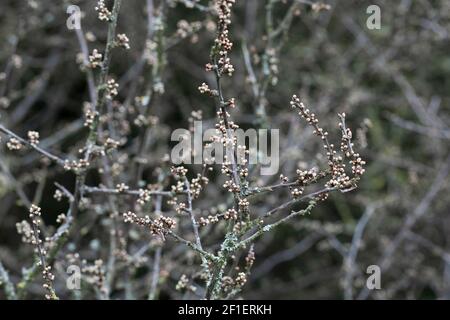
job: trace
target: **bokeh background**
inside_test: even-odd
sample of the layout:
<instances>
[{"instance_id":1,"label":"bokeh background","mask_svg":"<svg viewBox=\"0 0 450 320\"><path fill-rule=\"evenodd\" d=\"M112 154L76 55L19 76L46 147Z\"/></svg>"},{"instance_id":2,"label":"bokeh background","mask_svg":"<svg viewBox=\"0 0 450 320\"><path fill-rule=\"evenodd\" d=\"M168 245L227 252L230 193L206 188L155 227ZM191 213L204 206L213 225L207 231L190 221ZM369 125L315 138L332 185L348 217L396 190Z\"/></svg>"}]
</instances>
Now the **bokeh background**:
<instances>
[{"instance_id":1,"label":"bokeh background","mask_svg":"<svg viewBox=\"0 0 450 320\"><path fill-rule=\"evenodd\" d=\"M289 177L299 167L321 165L320 144L306 125L289 107L290 96L297 93L316 114L338 144L337 113L344 112L354 133L355 145L367 162L366 172L358 189L349 193L336 193L309 214L263 237L255 246L256 262L241 297L249 299L450 299L450 214L449 184L450 100L450 2L445 0L353 1L325 1L331 8L317 11L308 1L299 1L290 25L283 34L271 63L272 73L263 102L267 113L265 117L257 116L258 99L253 94L245 59L247 53L259 78L264 72L262 57L267 43L267 0L237 0L230 34L234 42L232 58L236 71L232 78L224 81L226 95L236 98L237 108L233 113L234 120L244 128L254 127L280 129L280 172ZM69 4L79 5L84 13L82 24L90 50L104 47L106 28L94 12L95 1L22 1L2 0L0 4L0 123L22 136L29 130L40 131L41 145L61 155L75 155L87 132L83 125L83 102L89 99L84 75L76 57L80 51L75 33L66 27L66 9ZM209 1L199 1L200 7L189 8L189 1L167 1L163 33L170 45L164 53L164 64L160 80L165 89L152 105L151 114L159 119L153 130L150 152L143 156L149 161L143 177L151 182L163 156L171 149L170 134L175 128L188 128L191 110L202 110L204 121L214 124L215 110L213 101L200 94L197 88L202 82L212 81L204 70L215 34L211 24L215 17L203 9ZM32 264L32 247L22 244L14 225L28 216L16 193L18 185L42 206L43 217L50 231L58 214L66 210L67 205L54 199L55 181L73 189L74 176L41 161L31 150L17 153L7 150L3 138L0 147L0 259L14 282L19 282L22 268ZM144 1L128 0L123 2L118 29L129 37L131 50L114 52L111 70L121 84L118 99L127 108L144 91L147 68L136 80L134 70L145 48L147 21ZM61 258L76 249L86 259L102 258L109 239L102 227L92 229L68 244L60 254ZM174 289L180 275L190 268L176 266L192 263L192 258L178 261L179 254L163 255L162 266L166 281L161 284L160 298L188 298ZM202 213L227 202L218 177L211 177L211 189L196 202ZM252 204L254 211L265 212L289 196L287 191L258 197ZM381 266L381 290L366 291L367 268L370 264ZM138 293L133 298L143 298L148 269L144 267L127 278ZM377 4L381 10L381 30L369 30L366 25L368 5ZM274 1L273 18L278 26L295 1ZM180 20L200 23L200 30L181 39L178 32ZM93 206L82 216L86 224L92 219L101 225L102 210ZM129 158L116 162L126 171L129 161L133 161L132 143L122 148ZM276 177L251 177L255 183L271 184L279 181ZM30 298L40 298L41 287L30 286ZM130 253L147 240L139 239L129 243ZM118 286L115 298L125 298L126 285ZM87 178L90 185L99 184L98 177L94 173ZM62 263L57 278L65 272ZM150 248L148 266L153 261Z\"/></svg>"}]
</instances>

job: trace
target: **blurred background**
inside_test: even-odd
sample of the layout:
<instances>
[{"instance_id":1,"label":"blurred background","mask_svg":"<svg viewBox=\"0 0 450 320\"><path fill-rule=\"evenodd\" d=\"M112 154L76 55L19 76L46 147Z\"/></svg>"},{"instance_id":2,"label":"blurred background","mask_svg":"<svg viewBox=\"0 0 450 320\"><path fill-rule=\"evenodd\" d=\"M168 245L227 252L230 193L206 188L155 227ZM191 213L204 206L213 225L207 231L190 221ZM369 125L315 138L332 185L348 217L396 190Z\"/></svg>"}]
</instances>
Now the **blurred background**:
<instances>
[{"instance_id":1,"label":"blurred background","mask_svg":"<svg viewBox=\"0 0 450 320\"><path fill-rule=\"evenodd\" d=\"M450 54L450 2L445 0L353 1L326 1L322 5L308 1L238 0L234 8L231 37L234 41L232 60L236 70L232 78L223 80L227 97L235 97L237 107L231 114L241 128L280 128L280 169L278 175L265 177L249 176L255 186L277 183L279 174L293 176L296 169L323 165L320 141L288 105L292 95L297 94L317 115L335 143L339 144L338 113L345 112L354 136L356 147L367 162L366 171L357 190L347 193L334 193L308 216L302 217L265 236L255 246L256 262L241 297L250 299L450 299L450 157ZM83 103L89 100L85 73L80 69L79 46L75 31L66 28L68 4L78 5L83 12L82 25L90 50L104 48L107 29L94 10L97 1L23 1L1 0L0 8L0 123L23 137L31 130L39 131L42 145L60 155L75 156L88 131L83 126ZM191 111L202 110L204 121L214 126L215 111L214 102L198 92L198 85L214 81L204 70L215 34L215 17L209 9L209 1L165 1L162 17L164 50L158 58L161 65L156 75L145 54L148 50L146 1L123 0L118 29L129 37L131 49L114 52L111 69L120 86L118 100L132 117L135 98L146 93L146 75L152 74L152 85L160 89L151 108L151 115L159 119L154 126L144 174L145 181L154 181L163 156L171 151L170 133L177 128L188 128ZM68 205L53 198L55 181L73 189L74 176L42 161L32 151L10 152L5 146L6 138L0 144L0 259L14 283L20 279L22 268L32 264L32 247L22 244L14 225L27 217L27 211L16 194L19 189L40 203L49 231L57 217ZM75 250L88 260L103 257L108 238L101 226L84 233L82 237L68 243L61 253L61 258ZM187 270L192 258L177 261L179 255L163 255L162 269L166 281L161 285L160 298L184 298L174 288L181 274ZM226 196L217 173L202 197L195 202L200 214L226 203ZM265 212L290 196L282 191L255 198L250 207L257 212ZM381 267L381 290L366 290L367 268L370 264ZM117 159L118 170L126 171L130 161L136 161L133 144L129 142L120 148L127 156ZM381 9L381 28L370 30L366 23L370 15L366 11L371 4ZM148 273L144 265L128 279L139 293ZM131 252L147 239L135 238L128 245ZM30 298L39 298L40 286L30 286ZM99 178L94 173L87 178L90 185L99 184ZM89 210L101 216L102 210L92 205ZM266 36L280 25L276 38ZM118 285L116 297L121 299L123 287ZM143 73L136 77L141 62L145 64ZM150 247L148 266L153 262ZM127 203L118 205L125 212ZM270 18L275 26L267 25ZM91 221L85 217L82 224Z\"/></svg>"}]
</instances>

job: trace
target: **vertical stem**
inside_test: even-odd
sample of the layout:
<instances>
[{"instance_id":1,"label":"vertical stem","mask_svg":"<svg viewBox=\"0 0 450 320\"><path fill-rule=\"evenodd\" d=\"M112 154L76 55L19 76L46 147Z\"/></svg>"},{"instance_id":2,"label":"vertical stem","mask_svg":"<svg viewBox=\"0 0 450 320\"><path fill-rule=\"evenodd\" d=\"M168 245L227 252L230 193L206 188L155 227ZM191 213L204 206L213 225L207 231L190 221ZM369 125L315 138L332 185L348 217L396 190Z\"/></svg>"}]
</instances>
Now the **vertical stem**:
<instances>
[{"instance_id":1,"label":"vertical stem","mask_svg":"<svg viewBox=\"0 0 450 320\"><path fill-rule=\"evenodd\" d=\"M7 299L12 300L16 300L17 296L15 290L14 285L9 278L8 272L5 269L2 263L0 261L0 278L1 282L4 287L4 289Z\"/></svg>"},{"instance_id":2,"label":"vertical stem","mask_svg":"<svg viewBox=\"0 0 450 320\"><path fill-rule=\"evenodd\" d=\"M161 247L157 247L155 252L153 266L152 274L150 292L149 290L148 300L155 300L157 296L157 287L159 279L160 269L160 264L162 249Z\"/></svg>"}]
</instances>

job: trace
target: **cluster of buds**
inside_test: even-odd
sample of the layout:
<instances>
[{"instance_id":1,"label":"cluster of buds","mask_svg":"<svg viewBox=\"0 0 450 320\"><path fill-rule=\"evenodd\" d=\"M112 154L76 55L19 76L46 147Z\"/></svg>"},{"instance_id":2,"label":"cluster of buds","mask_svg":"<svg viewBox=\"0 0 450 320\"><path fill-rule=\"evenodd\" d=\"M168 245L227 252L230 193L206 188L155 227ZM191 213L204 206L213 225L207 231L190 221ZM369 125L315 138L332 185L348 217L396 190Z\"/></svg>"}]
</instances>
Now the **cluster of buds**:
<instances>
[{"instance_id":1,"label":"cluster of buds","mask_svg":"<svg viewBox=\"0 0 450 320\"><path fill-rule=\"evenodd\" d=\"M10 100L6 97L0 97L0 108L2 108L7 109L10 105Z\"/></svg>"},{"instance_id":2,"label":"cluster of buds","mask_svg":"<svg viewBox=\"0 0 450 320\"><path fill-rule=\"evenodd\" d=\"M84 118L85 118L84 122L84 126L86 127L90 127L94 124L95 120L99 113L98 112L93 110L91 105L89 102L85 102L83 106L84 112Z\"/></svg>"},{"instance_id":3,"label":"cluster of buds","mask_svg":"<svg viewBox=\"0 0 450 320\"><path fill-rule=\"evenodd\" d=\"M185 186L185 182L180 180L176 182L176 184L171 186L171 191L174 193L183 193Z\"/></svg>"},{"instance_id":4,"label":"cluster of buds","mask_svg":"<svg viewBox=\"0 0 450 320\"><path fill-rule=\"evenodd\" d=\"M54 199L59 202L61 201L64 195L64 194L61 190L57 189L56 189L53 196Z\"/></svg>"},{"instance_id":5,"label":"cluster of buds","mask_svg":"<svg viewBox=\"0 0 450 320\"><path fill-rule=\"evenodd\" d=\"M238 216L238 212L233 208L231 208L221 214L212 215L208 215L205 219L205 217L200 217L199 220L199 225L202 226L206 226L210 224L217 223L219 222L219 218L223 218L225 220L237 220Z\"/></svg>"},{"instance_id":6,"label":"cluster of buds","mask_svg":"<svg viewBox=\"0 0 450 320\"><path fill-rule=\"evenodd\" d=\"M111 150L116 149L122 144L120 142L111 138L107 138L104 144L104 148L107 150Z\"/></svg>"},{"instance_id":7,"label":"cluster of buds","mask_svg":"<svg viewBox=\"0 0 450 320\"><path fill-rule=\"evenodd\" d=\"M342 191L346 191L355 188L355 181L348 176L345 170L345 164L341 156L336 156L335 161L331 167L331 172L332 178L324 185L328 188L333 189L338 189Z\"/></svg>"},{"instance_id":8,"label":"cluster of buds","mask_svg":"<svg viewBox=\"0 0 450 320\"><path fill-rule=\"evenodd\" d=\"M46 249L42 247L43 243L40 236L41 231L40 229L41 219L40 221L41 213L41 208L33 204L29 208L29 216L31 223L31 225L23 221L20 223L16 224L17 232L22 235L22 241L31 244L35 247L34 252L39 256L38 265L43 267L45 272L46 268L45 263L45 257L47 253ZM52 294L52 298L53 297L57 295ZM51 281L49 284L51 289ZM46 280L45 275L44 276L44 280Z\"/></svg>"},{"instance_id":9,"label":"cluster of buds","mask_svg":"<svg viewBox=\"0 0 450 320\"><path fill-rule=\"evenodd\" d=\"M302 187L293 187L295 188L290 188L290 191L293 198L296 199L300 197L303 193L304 192L304 188Z\"/></svg>"},{"instance_id":10,"label":"cluster of buds","mask_svg":"<svg viewBox=\"0 0 450 320\"><path fill-rule=\"evenodd\" d=\"M271 76L271 83L272 85L276 85L278 81L277 74L278 76L279 70L279 66L278 68L279 60L277 54L277 52L275 48L270 48L266 50L267 60L267 64L268 62L269 69Z\"/></svg>"},{"instance_id":11,"label":"cluster of buds","mask_svg":"<svg viewBox=\"0 0 450 320\"><path fill-rule=\"evenodd\" d=\"M31 244L35 241L34 232L32 228L29 223L25 220L22 221L17 223L16 224L16 229L18 234L21 235L21 239L23 243Z\"/></svg>"},{"instance_id":12,"label":"cluster of buds","mask_svg":"<svg viewBox=\"0 0 450 320\"><path fill-rule=\"evenodd\" d=\"M175 220L169 217L161 216L153 220L148 216L143 217L139 217L134 213L130 211L123 213L124 222L136 224L150 229L151 234L163 236L165 234L170 230L175 228L176 224Z\"/></svg>"},{"instance_id":13,"label":"cluster of buds","mask_svg":"<svg viewBox=\"0 0 450 320\"><path fill-rule=\"evenodd\" d=\"M308 124L314 128L314 134L318 135L322 140L324 149L325 149L331 174L331 179L326 183L325 187L332 189L338 189L344 192L352 189L356 186L356 182L364 172L363 166L365 163L361 158L359 154L353 151L353 145L351 141L352 135L351 131L345 125L345 114L340 114L339 116L341 120L339 126L342 132L341 145L341 151L350 162L352 166L352 178L348 176L345 170L345 165L343 157L337 154L337 153L334 149L334 145L330 144L327 137L328 133L318 126L318 120L313 112L312 114L309 109L307 109L297 96L294 95L290 103L293 108L297 110L300 116L306 120ZM316 180L317 176L313 173L297 172L299 176L299 180L303 186L304 185L309 182Z\"/></svg>"},{"instance_id":14,"label":"cluster of buds","mask_svg":"<svg viewBox=\"0 0 450 320\"><path fill-rule=\"evenodd\" d=\"M176 166L178 167L171 167L171 174L174 175L175 178L180 179L186 177L186 175L188 171L185 167L181 166Z\"/></svg>"},{"instance_id":15,"label":"cluster of buds","mask_svg":"<svg viewBox=\"0 0 450 320\"><path fill-rule=\"evenodd\" d=\"M310 125L314 128L314 133L321 138L323 142L323 146L326 151L326 154L329 161L329 165L332 166L334 161L334 157L336 153L334 150L334 144L329 144L328 139L328 132L323 130L318 124L318 120L315 114L313 113L307 108L305 106L296 95L293 95L292 99L290 103L291 107L297 110L299 115Z\"/></svg>"},{"instance_id":16,"label":"cluster of buds","mask_svg":"<svg viewBox=\"0 0 450 320\"><path fill-rule=\"evenodd\" d=\"M223 138L222 139L221 143L226 143L230 145L235 145L236 143L237 137L232 137L234 138L230 140L227 135L227 131L230 130L233 132L240 127L239 126L239 125L230 120L229 121L230 116L229 112L225 111L226 112L222 112L220 109L217 113L218 118L220 119L219 123L216 123L215 127L218 132L222 133ZM227 118L228 126L225 123L224 118Z\"/></svg>"},{"instance_id":17,"label":"cluster of buds","mask_svg":"<svg viewBox=\"0 0 450 320\"><path fill-rule=\"evenodd\" d=\"M86 159L78 159L80 160L75 160L69 161L71 160L65 160L64 165L64 169L68 171L80 172L88 168L90 164Z\"/></svg>"},{"instance_id":18,"label":"cluster of buds","mask_svg":"<svg viewBox=\"0 0 450 320\"><path fill-rule=\"evenodd\" d=\"M15 138L10 138L6 145L8 149L13 151L17 151L22 149L23 147L22 143L17 139Z\"/></svg>"},{"instance_id":19,"label":"cluster of buds","mask_svg":"<svg viewBox=\"0 0 450 320\"><path fill-rule=\"evenodd\" d=\"M34 131L28 131L27 135L29 143L34 146L38 145L39 143L39 137L40 137L38 132Z\"/></svg>"},{"instance_id":20,"label":"cluster of buds","mask_svg":"<svg viewBox=\"0 0 450 320\"><path fill-rule=\"evenodd\" d=\"M235 98L231 98L226 102L226 106L230 108L235 108L236 106Z\"/></svg>"},{"instance_id":21,"label":"cluster of buds","mask_svg":"<svg viewBox=\"0 0 450 320\"><path fill-rule=\"evenodd\" d=\"M233 231L234 233L239 234L248 229L248 226L246 222L244 221L237 221L233 227Z\"/></svg>"},{"instance_id":22,"label":"cluster of buds","mask_svg":"<svg viewBox=\"0 0 450 320\"><path fill-rule=\"evenodd\" d=\"M199 218L199 222L198 222L200 226L204 226L215 223L219 222L219 217L216 215L210 215L206 218L202 217Z\"/></svg>"},{"instance_id":23,"label":"cluster of buds","mask_svg":"<svg viewBox=\"0 0 450 320\"><path fill-rule=\"evenodd\" d=\"M226 74L231 76L234 71L234 68L229 59L228 54L232 48L233 44L229 38L229 32L228 28L231 23L231 9L236 0L218 0L216 6L217 4L217 11L219 19L218 22L218 34L215 40L215 49L217 53L216 61L214 62L218 65L216 66L218 74Z\"/></svg>"},{"instance_id":24,"label":"cluster of buds","mask_svg":"<svg viewBox=\"0 0 450 320\"><path fill-rule=\"evenodd\" d=\"M221 286L224 292L228 292L232 290L235 286L233 278L229 276L223 276L221 280Z\"/></svg>"},{"instance_id":25,"label":"cluster of buds","mask_svg":"<svg viewBox=\"0 0 450 320\"><path fill-rule=\"evenodd\" d=\"M249 206L250 204L248 200L244 198L243 198L241 199L240 199L238 203L240 211L244 212L248 212L249 210Z\"/></svg>"},{"instance_id":26,"label":"cluster of buds","mask_svg":"<svg viewBox=\"0 0 450 320\"><path fill-rule=\"evenodd\" d=\"M237 145L236 155L238 164L242 165L246 165L248 162L247 156L248 157L250 153L250 152L245 145ZM241 167L239 171L239 175L244 178L248 176L248 169L244 167Z\"/></svg>"},{"instance_id":27,"label":"cluster of buds","mask_svg":"<svg viewBox=\"0 0 450 320\"><path fill-rule=\"evenodd\" d=\"M66 260L69 265L75 265L80 264L80 257L79 253L75 252L76 253L69 253L65 255Z\"/></svg>"},{"instance_id":28,"label":"cluster of buds","mask_svg":"<svg viewBox=\"0 0 450 320\"><path fill-rule=\"evenodd\" d=\"M169 200L169 204L172 204L174 207L176 213L180 215L186 212L187 210L187 208L186 203L182 202L178 203L176 198L170 201Z\"/></svg>"},{"instance_id":29,"label":"cluster of buds","mask_svg":"<svg viewBox=\"0 0 450 320\"><path fill-rule=\"evenodd\" d=\"M184 274L182 274L182 275L178 281L175 288L178 291L190 291L194 292L196 291L196 287L192 285L189 285L189 281L188 277Z\"/></svg>"},{"instance_id":30,"label":"cluster of buds","mask_svg":"<svg viewBox=\"0 0 450 320\"><path fill-rule=\"evenodd\" d=\"M315 200L318 201L324 201L328 199L329 195L329 193L327 192L325 193L321 193L314 197Z\"/></svg>"},{"instance_id":31,"label":"cluster of buds","mask_svg":"<svg viewBox=\"0 0 450 320\"><path fill-rule=\"evenodd\" d=\"M184 39L196 32L201 28L201 22L193 22L189 23L189 22L183 19L183 20L178 21L177 26L176 34L178 38Z\"/></svg>"},{"instance_id":32,"label":"cluster of buds","mask_svg":"<svg viewBox=\"0 0 450 320\"><path fill-rule=\"evenodd\" d=\"M148 202L150 201L151 197L151 191L147 189L139 189L139 196L137 202L139 205L143 205Z\"/></svg>"},{"instance_id":33,"label":"cluster of buds","mask_svg":"<svg viewBox=\"0 0 450 320\"><path fill-rule=\"evenodd\" d=\"M221 172L221 173L226 175L229 177L231 177L233 172L232 169L231 163L228 159L227 156L224 156L224 162L222 163ZM239 192L240 190L239 185L237 189L236 190L235 185L233 181L226 181L224 185L223 186L230 192ZM224 139L220 139L218 140L222 143L224 143Z\"/></svg>"},{"instance_id":34,"label":"cluster of buds","mask_svg":"<svg viewBox=\"0 0 450 320\"><path fill-rule=\"evenodd\" d=\"M247 277L246 273L240 271L235 279L235 284L239 287L243 287L247 281Z\"/></svg>"},{"instance_id":35,"label":"cluster of buds","mask_svg":"<svg viewBox=\"0 0 450 320\"><path fill-rule=\"evenodd\" d=\"M229 57L221 57L218 62L218 65L221 66L222 73L224 73L228 75L229 76L231 76L235 70L233 64L232 66L231 61Z\"/></svg>"},{"instance_id":36,"label":"cluster of buds","mask_svg":"<svg viewBox=\"0 0 450 320\"><path fill-rule=\"evenodd\" d=\"M246 270L248 270L249 271L253 265L255 260L255 254L253 245L252 245L245 259L246 265Z\"/></svg>"},{"instance_id":37,"label":"cluster of buds","mask_svg":"<svg viewBox=\"0 0 450 320\"><path fill-rule=\"evenodd\" d=\"M82 267L81 271L84 276L84 279L91 284L95 286L99 289L101 293L106 294L105 279L106 279L105 275L104 264L103 260L99 259L94 261L94 264L88 264L86 260L82 260Z\"/></svg>"},{"instance_id":38,"label":"cluster of buds","mask_svg":"<svg viewBox=\"0 0 450 320\"><path fill-rule=\"evenodd\" d=\"M233 208L226 210L225 213L223 215L224 219L227 220L237 220L238 216L238 215L237 211Z\"/></svg>"},{"instance_id":39,"label":"cluster of buds","mask_svg":"<svg viewBox=\"0 0 450 320\"><path fill-rule=\"evenodd\" d=\"M189 131L194 132L195 132L196 121L197 122L202 121L203 117L203 113L202 110L193 110L188 118L189 127Z\"/></svg>"},{"instance_id":40,"label":"cluster of buds","mask_svg":"<svg viewBox=\"0 0 450 320\"><path fill-rule=\"evenodd\" d=\"M106 98L111 100L112 99L116 96L118 95L118 91L119 85L114 79L110 79L107 81L106 88Z\"/></svg>"},{"instance_id":41,"label":"cluster of buds","mask_svg":"<svg viewBox=\"0 0 450 320\"><path fill-rule=\"evenodd\" d=\"M29 217L31 221L33 232L32 230L32 234L34 237L31 242L31 244L35 245L37 247L41 245L42 244L42 240L40 238L40 231L39 227L41 223L40 217L41 215L41 208L33 204L32 204L29 210ZM43 250L42 254L46 254L45 250L44 252Z\"/></svg>"},{"instance_id":42,"label":"cluster of buds","mask_svg":"<svg viewBox=\"0 0 450 320\"><path fill-rule=\"evenodd\" d=\"M203 118L203 111L201 110L195 110L193 111L192 111L189 118L188 119L189 122L193 122L194 120L201 121Z\"/></svg>"},{"instance_id":43,"label":"cluster of buds","mask_svg":"<svg viewBox=\"0 0 450 320\"><path fill-rule=\"evenodd\" d=\"M282 183L284 184L289 182L289 177L285 176L284 174L280 174L279 178L281 182Z\"/></svg>"},{"instance_id":44,"label":"cluster of buds","mask_svg":"<svg viewBox=\"0 0 450 320\"><path fill-rule=\"evenodd\" d=\"M147 226L151 224L152 222L153 221L149 218L151 217L146 216L142 218L138 217L134 212L129 211L124 213L123 214L124 222L127 223L134 223L143 226Z\"/></svg>"},{"instance_id":45,"label":"cluster of buds","mask_svg":"<svg viewBox=\"0 0 450 320\"><path fill-rule=\"evenodd\" d=\"M117 163L113 163L111 167L111 172L114 177L119 176L124 170L124 165L125 164L116 162Z\"/></svg>"},{"instance_id":46,"label":"cluster of buds","mask_svg":"<svg viewBox=\"0 0 450 320\"><path fill-rule=\"evenodd\" d=\"M149 65L153 65L158 61L157 54L157 49L158 45L155 41L149 40L146 41L146 42L144 54L144 58L147 64Z\"/></svg>"},{"instance_id":47,"label":"cluster of buds","mask_svg":"<svg viewBox=\"0 0 450 320\"><path fill-rule=\"evenodd\" d=\"M22 68L23 62L23 61L22 57L16 54L13 54L11 58L11 61L14 67L15 68L19 69Z\"/></svg>"},{"instance_id":48,"label":"cluster of buds","mask_svg":"<svg viewBox=\"0 0 450 320\"><path fill-rule=\"evenodd\" d=\"M227 180L223 185L224 188L227 189L228 192L233 193L239 193L241 189L240 190L240 186L236 184L233 180ZM229 168L229 166L225 166L225 164L222 168L222 172L226 171L227 173L232 171Z\"/></svg>"},{"instance_id":49,"label":"cluster of buds","mask_svg":"<svg viewBox=\"0 0 450 320\"><path fill-rule=\"evenodd\" d=\"M138 115L134 121L134 124L139 127L150 126L151 126L155 125L159 123L159 118L155 116L145 116L141 114L139 115Z\"/></svg>"},{"instance_id":50,"label":"cluster of buds","mask_svg":"<svg viewBox=\"0 0 450 320\"><path fill-rule=\"evenodd\" d=\"M38 218L41 216L41 208L33 204L32 204L29 210L29 216L31 219Z\"/></svg>"},{"instance_id":51,"label":"cluster of buds","mask_svg":"<svg viewBox=\"0 0 450 320\"><path fill-rule=\"evenodd\" d=\"M98 18L102 21L111 21L112 17L112 15L111 11L107 8L105 3L104 0L98 0L97 5L95 8L95 9L98 13Z\"/></svg>"},{"instance_id":52,"label":"cluster of buds","mask_svg":"<svg viewBox=\"0 0 450 320\"><path fill-rule=\"evenodd\" d=\"M51 270L51 266L45 266L42 272L42 276L44 281L43 287L46 291L45 298L48 300L53 300L58 299L53 288L53 282L55 277Z\"/></svg>"},{"instance_id":53,"label":"cluster of buds","mask_svg":"<svg viewBox=\"0 0 450 320\"><path fill-rule=\"evenodd\" d=\"M92 53L92 54L89 55L89 67L92 68L96 68L101 66L102 64L102 54L96 49L94 49Z\"/></svg>"},{"instance_id":54,"label":"cluster of buds","mask_svg":"<svg viewBox=\"0 0 450 320\"><path fill-rule=\"evenodd\" d=\"M312 183L317 181L322 175L323 174L319 174L316 168L311 168L313 169L305 170L297 169L296 171L297 177L296 182L301 186L306 186Z\"/></svg>"},{"instance_id":55,"label":"cluster of buds","mask_svg":"<svg viewBox=\"0 0 450 320\"><path fill-rule=\"evenodd\" d=\"M217 90L210 89L208 85L205 83L201 83L203 84L199 86L198 89L200 93L209 95L210 96L217 96L218 94Z\"/></svg>"},{"instance_id":56,"label":"cluster of buds","mask_svg":"<svg viewBox=\"0 0 450 320\"><path fill-rule=\"evenodd\" d=\"M153 90L155 94L164 94L165 90L164 82L159 78L157 78L154 83L153 86Z\"/></svg>"},{"instance_id":57,"label":"cluster of buds","mask_svg":"<svg viewBox=\"0 0 450 320\"><path fill-rule=\"evenodd\" d=\"M66 214L62 213L58 215L56 221L59 225L60 224L64 223L67 219L67 218Z\"/></svg>"},{"instance_id":58,"label":"cluster of buds","mask_svg":"<svg viewBox=\"0 0 450 320\"><path fill-rule=\"evenodd\" d=\"M129 186L124 183L121 183L116 185L116 189L119 193L123 193L129 190Z\"/></svg>"},{"instance_id":59,"label":"cluster of buds","mask_svg":"<svg viewBox=\"0 0 450 320\"><path fill-rule=\"evenodd\" d=\"M129 42L129 38L125 35L127 34L118 34L117 37L117 43L116 41L117 46L121 47L127 50L131 49L130 48Z\"/></svg>"},{"instance_id":60,"label":"cluster of buds","mask_svg":"<svg viewBox=\"0 0 450 320\"><path fill-rule=\"evenodd\" d=\"M243 178L247 177L249 172L248 169L249 168L241 168L239 171L239 176Z\"/></svg>"},{"instance_id":61,"label":"cluster of buds","mask_svg":"<svg viewBox=\"0 0 450 320\"><path fill-rule=\"evenodd\" d=\"M197 177L192 179L190 185L190 189L193 200L194 199L198 198L200 195L200 193L205 186L209 183L209 179L206 177L200 174L197 174Z\"/></svg>"},{"instance_id":62,"label":"cluster of buds","mask_svg":"<svg viewBox=\"0 0 450 320\"><path fill-rule=\"evenodd\" d=\"M351 189L355 186L354 185L349 176L346 174L344 169L342 165L340 166L335 166L333 171L333 175L331 179L325 184L326 187L331 189L336 188L334 189L347 190Z\"/></svg>"},{"instance_id":63,"label":"cluster of buds","mask_svg":"<svg viewBox=\"0 0 450 320\"><path fill-rule=\"evenodd\" d=\"M341 150L348 160L349 158L352 165L352 174L356 176L361 176L366 171L363 167L366 162L361 159L360 155L353 150L353 144L351 140L352 138L352 133L350 129L345 126L345 112L339 115L341 121L339 122L339 126L342 132L341 145Z\"/></svg>"},{"instance_id":64,"label":"cluster of buds","mask_svg":"<svg viewBox=\"0 0 450 320\"><path fill-rule=\"evenodd\" d=\"M222 277L221 281L221 285L224 292L230 292L234 290L239 289L244 286L247 281L247 274L243 272L239 272L234 280L231 276L226 276Z\"/></svg>"},{"instance_id":65,"label":"cluster of buds","mask_svg":"<svg viewBox=\"0 0 450 320\"><path fill-rule=\"evenodd\" d=\"M330 10L331 8L332 7L328 4L316 2L317 3L312 3L311 7L313 11L317 13L323 10Z\"/></svg>"}]
</instances>

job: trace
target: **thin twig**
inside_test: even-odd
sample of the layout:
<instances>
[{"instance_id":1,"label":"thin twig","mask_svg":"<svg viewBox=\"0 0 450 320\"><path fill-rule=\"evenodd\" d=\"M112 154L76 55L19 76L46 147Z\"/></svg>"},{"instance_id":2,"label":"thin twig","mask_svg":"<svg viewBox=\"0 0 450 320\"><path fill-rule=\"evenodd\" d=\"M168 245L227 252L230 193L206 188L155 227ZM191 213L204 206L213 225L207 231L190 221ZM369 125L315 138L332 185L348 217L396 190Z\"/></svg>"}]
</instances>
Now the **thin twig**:
<instances>
[{"instance_id":1,"label":"thin twig","mask_svg":"<svg viewBox=\"0 0 450 320\"><path fill-rule=\"evenodd\" d=\"M53 154L43 149L36 145L32 144L26 140L20 137L13 132L9 130L2 125L0 125L0 131L9 136L18 140L23 144L32 149L43 155L45 157L53 161L62 166L64 166L65 162L64 160Z\"/></svg>"},{"instance_id":2,"label":"thin twig","mask_svg":"<svg viewBox=\"0 0 450 320\"><path fill-rule=\"evenodd\" d=\"M100 194L121 195L131 195L138 196L142 193L141 192L140 190L126 190L120 191L117 189L106 188L87 186L83 186L83 193L88 194ZM147 195L148 194L154 196L160 196L173 197L174 193L170 191L148 191Z\"/></svg>"}]
</instances>

